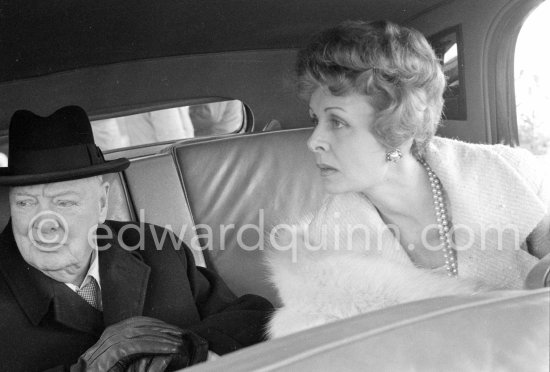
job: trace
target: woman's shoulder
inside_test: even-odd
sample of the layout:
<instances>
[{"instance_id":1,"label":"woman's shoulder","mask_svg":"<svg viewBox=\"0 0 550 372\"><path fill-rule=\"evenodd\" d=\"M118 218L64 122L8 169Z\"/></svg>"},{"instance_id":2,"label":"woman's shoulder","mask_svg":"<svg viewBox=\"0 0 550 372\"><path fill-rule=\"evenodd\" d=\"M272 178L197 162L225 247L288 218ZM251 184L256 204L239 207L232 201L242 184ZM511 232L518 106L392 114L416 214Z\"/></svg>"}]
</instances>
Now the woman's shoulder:
<instances>
[{"instance_id":1,"label":"woman's shoulder","mask_svg":"<svg viewBox=\"0 0 550 372\"><path fill-rule=\"evenodd\" d=\"M456 139L434 136L430 145L430 151L442 154L443 155L450 152L474 156L483 156L483 154L491 154L500 156L511 165L517 168L525 164L529 164L540 165L541 160L527 150L522 148L509 146L502 144L487 144L471 143Z\"/></svg>"},{"instance_id":2,"label":"woman's shoulder","mask_svg":"<svg viewBox=\"0 0 550 372\"><path fill-rule=\"evenodd\" d=\"M454 139L439 137L434 137L430 146L430 151L438 157L445 159L452 159L452 163L479 168L486 172L498 171L502 167L510 168L529 183L537 190L540 188L545 178L548 178L548 164L544 164L543 160L538 158L526 149L500 144L478 144L470 143Z\"/></svg>"}]
</instances>

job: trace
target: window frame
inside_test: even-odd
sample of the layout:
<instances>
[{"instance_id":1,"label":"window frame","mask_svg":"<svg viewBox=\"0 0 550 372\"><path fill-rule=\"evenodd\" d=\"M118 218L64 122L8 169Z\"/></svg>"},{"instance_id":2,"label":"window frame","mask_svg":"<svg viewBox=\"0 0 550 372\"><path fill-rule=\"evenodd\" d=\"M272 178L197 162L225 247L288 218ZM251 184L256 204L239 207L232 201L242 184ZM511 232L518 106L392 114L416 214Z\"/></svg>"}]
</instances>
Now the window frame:
<instances>
[{"instance_id":1,"label":"window frame","mask_svg":"<svg viewBox=\"0 0 550 372\"><path fill-rule=\"evenodd\" d=\"M219 102L234 100L240 101L243 106L243 125L239 131L214 136L196 137L181 139L175 139L159 142L154 142L125 147L109 149L102 151L107 158L109 154L123 151L136 156L141 156L150 154L155 151L160 150L174 143L182 141L197 141L218 136L238 134L245 134L254 132L255 124L254 114L251 108L243 100L236 98L217 96L210 96L210 97L187 99L167 101L160 103L153 103L146 105L139 105L127 106L88 113L91 122L99 120L107 119L145 113L153 111L168 109L185 106L191 106Z\"/></svg>"},{"instance_id":2,"label":"window frame","mask_svg":"<svg viewBox=\"0 0 550 372\"><path fill-rule=\"evenodd\" d=\"M440 42L450 35L454 35L456 41L457 51L457 67L459 87L457 96L456 97L456 110L450 110L450 106L447 105L449 97L447 97L449 86L447 85L444 94L445 103L442 113L444 120L468 121L467 106L465 76L464 53L464 44L462 32L462 24L456 24L456 25L446 28L428 37L428 40L432 46L443 68L444 66L443 56L438 51Z\"/></svg>"},{"instance_id":3,"label":"window frame","mask_svg":"<svg viewBox=\"0 0 550 372\"><path fill-rule=\"evenodd\" d=\"M544 0L514 0L509 3L499 12L490 25L484 44L483 52L484 56L483 61L483 90L484 94L486 122L489 143L502 143L517 146L519 142L515 95L514 72L514 65L515 47L519 33L526 19Z\"/></svg>"}]
</instances>

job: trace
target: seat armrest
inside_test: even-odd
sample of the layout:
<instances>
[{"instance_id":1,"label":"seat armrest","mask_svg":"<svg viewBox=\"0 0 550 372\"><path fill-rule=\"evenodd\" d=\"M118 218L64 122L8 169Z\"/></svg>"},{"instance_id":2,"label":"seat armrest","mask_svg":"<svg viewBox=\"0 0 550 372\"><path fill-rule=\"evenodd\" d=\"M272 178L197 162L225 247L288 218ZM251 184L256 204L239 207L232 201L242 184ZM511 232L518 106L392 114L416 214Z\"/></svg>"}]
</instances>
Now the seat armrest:
<instances>
[{"instance_id":1,"label":"seat armrest","mask_svg":"<svg viewBox=\"0 0 550 372\"><path fill-rule=\"evenodd\" d=\"M531 269L526 278L524 285L525 289L536 289L546 287L550 287L550 254L547 254Z\"/></svg>"}]
</instances>

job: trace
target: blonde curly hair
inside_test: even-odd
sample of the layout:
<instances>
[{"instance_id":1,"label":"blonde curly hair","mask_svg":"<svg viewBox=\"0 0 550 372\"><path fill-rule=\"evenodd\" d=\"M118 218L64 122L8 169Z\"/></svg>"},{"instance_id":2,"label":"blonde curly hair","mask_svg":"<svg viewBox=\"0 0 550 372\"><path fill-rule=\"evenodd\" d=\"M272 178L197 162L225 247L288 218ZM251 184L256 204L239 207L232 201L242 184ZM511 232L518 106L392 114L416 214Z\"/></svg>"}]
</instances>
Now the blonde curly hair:
<instances>
[{"instance_id":1,"label":"blonde curly hair","mask_svg":"<svg viewBox=\"0 0 550 372\"><path fill-rule=\"evenodd\" d=\"M365 22L359 21L346 21L335 27L326 30L314 36L307 47L299 52L296 67L298 92L301 98L308 100L316 89L320 87L327 88L333 95L340 96L356 93L365 95L377 112L377 117L370 130L380 143L390 148L397 147L409 139L413 139L413 152L421 156L439 125L444 101L443 97L446 81L439 61L425 37L418 31L398 25L388 21Z\"/></svg>"}]
</instances>

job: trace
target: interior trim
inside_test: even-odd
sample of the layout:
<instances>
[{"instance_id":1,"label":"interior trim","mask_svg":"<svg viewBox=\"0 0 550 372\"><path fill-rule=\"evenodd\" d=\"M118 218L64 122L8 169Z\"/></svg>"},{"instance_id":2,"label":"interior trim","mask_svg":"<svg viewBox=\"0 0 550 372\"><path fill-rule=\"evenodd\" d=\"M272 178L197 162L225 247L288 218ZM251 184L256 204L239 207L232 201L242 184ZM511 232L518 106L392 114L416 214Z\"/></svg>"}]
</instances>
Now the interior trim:
<instances>
[{"instance_id":1,"label":"interior trim","mask_svg":"<svg viewBox=\"0 0 550 372\"><path fill-rule=\"evenodd\" d=\"M518 145L518 135L515 96L514 73L514 55L517 38L525 20L528 16L544 0L512 0L504 6L493 20L483 44L482 54L483 66L483 90L485 105L486 129L486 137L489 143L503 143L511 145Z\"/></svg>"}]
</instances>

